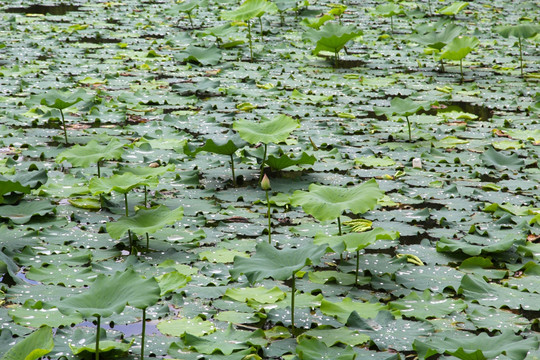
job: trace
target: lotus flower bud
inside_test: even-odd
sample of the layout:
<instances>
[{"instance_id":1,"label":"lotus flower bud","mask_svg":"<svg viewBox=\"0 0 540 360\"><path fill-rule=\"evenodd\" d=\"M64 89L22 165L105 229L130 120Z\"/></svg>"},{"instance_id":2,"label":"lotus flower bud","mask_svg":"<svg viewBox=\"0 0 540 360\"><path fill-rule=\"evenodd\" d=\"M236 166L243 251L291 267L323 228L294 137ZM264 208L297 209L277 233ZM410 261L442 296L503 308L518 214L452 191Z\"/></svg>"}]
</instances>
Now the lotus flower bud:
<instances>
[{"instance_id":1,"label":"lotus flower bud","mask_svg":"<svg viewBox=\"0 0 540 360\"><path fill-rule=\"evenodd\" d=\"M265 173L261 182L261 188L266 191L270 190L271 188L270 181L266 174Z\"/></svg>"}]
</instances>

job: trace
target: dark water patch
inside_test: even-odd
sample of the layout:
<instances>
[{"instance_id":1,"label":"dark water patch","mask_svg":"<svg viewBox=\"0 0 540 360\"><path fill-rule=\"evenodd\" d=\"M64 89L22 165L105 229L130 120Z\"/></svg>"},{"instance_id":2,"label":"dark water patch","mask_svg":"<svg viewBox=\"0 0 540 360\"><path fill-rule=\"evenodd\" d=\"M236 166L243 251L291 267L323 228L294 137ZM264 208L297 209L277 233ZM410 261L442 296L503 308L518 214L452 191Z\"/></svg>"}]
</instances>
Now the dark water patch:
<instances>
[{"instance_id":1,"label":"dark water patch","mask_svg":"<svg viewBox=\"0 0 540 360\"><path fill-rule=\"evenodd\" d=\"M101 38L100 36L96 36L94 37L83 37L79 39L73 40L68 40L68 42L72 42L73 43L77 42L82 43L103 44L118 43L122 42L121 41L120 39L106 38Z\"/></svg>"},{"instance_id":2,"label":"dark water patch","mask_svg":"<svg viewBox=\"0 0 540 360\"><path fill-rule=\"evenodd\" d=\"M9 13L34 14L40 14L47 15L45 14L56 15L64 15L69 12L74 11L78 11L80 7L77 5L59 4L57 5L33 5L25 7L13 7L5 9L4 8L4 12Z\"/></svg>"}]
</instances>

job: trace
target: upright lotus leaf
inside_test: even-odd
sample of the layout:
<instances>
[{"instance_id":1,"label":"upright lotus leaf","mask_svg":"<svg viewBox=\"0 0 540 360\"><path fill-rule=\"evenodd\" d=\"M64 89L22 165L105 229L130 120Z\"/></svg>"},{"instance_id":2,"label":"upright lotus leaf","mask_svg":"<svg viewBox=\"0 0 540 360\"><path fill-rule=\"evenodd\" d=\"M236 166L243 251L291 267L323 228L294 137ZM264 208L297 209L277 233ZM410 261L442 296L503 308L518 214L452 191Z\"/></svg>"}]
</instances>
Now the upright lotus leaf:
<instances>
[{"instance_id":1,"label":"upright lotus leaf","mask_svg":"<svg viewBox=\"0 0 540 360\"><path fill-rule=\"evenodd\" d=\"M75 92L67 91L61 91L54 89L56 90L51 90L42 95L37 95L30 98L26 103L27 106L33 105L39 101L39 104L47 106L47 107L56 109L60 111L63 127L65 140L66 144L68 143L67 130L63 110L72 106L76 104L81 101L89 99L89 96L84 89L79 89Z\"/></svg>"},{"instance_id":2,"label":"upright lotus leaf","mask_svg":"<svg viewBox=\"0 0 540 360\"><path fill-rule=\"evenodd\" d=\"M291 204L294 206L301 206L305 212L320 221L324 221L334 219L338 219L339 232L341 236L341 228L340 217L345 211L349 211L355 214L362 214L369 210L374 209L377 204L377 200L382 198L383 194L374 178L359 185L349 188L311 184L307 191L296 190L291 197Z\"/></svg>"},{"instance_id":3,"label":"upright lotus leaf","mask_svg":"<svg viewBox=\"0 0 540 360\"><path fill-rule=\"evenodd\" d=\"M141 186L157 186L159 182L157 178L154 177L150 178L139 176L129 172L118 175L115 174L108 178L99 178L95 177L90 180L89 187L90 191L95 195L102 194L107 194L114 191L122 194L126 194L134 188Z\"/></svg>"},{"instance_id":4,"label":"upright lotus leaf","mask_svg":"<svg viewBox=\"0 0 540 360\"><path fill-rule=\"evenodd\" d=\"M233 129L238 132L239 136L250 144L255 144L262 143L265 145L263 159L261 165L261 174L260 179L262 180L263 171L266 159L267 149L267 145L270 143L278 143L284 141L289 137L291 132L300 126L299 120L295 120L288 116L281 114L271 120L265 119L260 122L254 122L242 119L238 120L233 123Z\"/></svg>"},{"instance_id":5,"label":"upright lotus leaf","mask_svg":"<svg viewBox=\"0 0 540 360\"><path fill-rule=\"evenodd\" d=\"M250 57L253 62L253 50L251 30L251 20L256 17L258 17L261 25L261 37L262 35L262 16L266 13L272 13L277 11L276 5L269 1L265 0L247 0L234 10L230 11L225 11L221 13L222 19L237 22L246 22L248 27L248 35L250 50Z\"/></svg>"},{"instance_id":6,"label":"upright lotus leaf","mask_svg":"<svg viewBox=\"0 0 540 360\"><path fill-rule=\"evenodd\" d=\"M119 239L129 230L139 235L151 234L161 229L167 225L171 225L182 219L183 215L183 207L179 207L175 210L171 210L167 207L163 205L150 208L142 208L138 210L134 216L127 217L123 216L114 222L108 222L106 227L108 232L113 239Z\"/></svg>"},{"instance_id":7,"label":"upright lotus leaf","mask_svg":"<svg viewBox=\"0 0 540 360\"><path fill-rule=\"evenodd\" d=\"M186 13L188 16L190 23L192 29L194 26L192 17L192 13L199 5L200 1L196 0L192 0L190 1L185 1L181 3L177 4L176 4L168 10L165 12L168 14L174 16L178 14L179 13Z\"/></svg>"},{"instance_id":8,"label":"upright lotus leaf","mask_svg":"<svg viewBox=\"0 0 540 360\"><path fill-rule=\"evenodd\" d=\"M115 137L106 145L102 145L95 140L92 140L87 144L83 146L77 145L60 153L56 158L56 162L59 163L66 161L77 167L87 167L92 164L97 164L97 169L98 177L100 177L100 162L104 160L116 160L121 158L124 151L123 146Z\"/></svg>"},{"instance_id":9,"label":"upright lotus leaf","mask_svg":"<svg viewBox=\"0 0 540 360\"><path fill-rule=\"evenodd\" d=\"M394 3L386 3L384 4L378 5L373 12L373 14L380 16L386 17L390 17L391 21L391 29L392 33L394 32L393 23L393 17L400 14L403 14L404 12L403 8L399 5Z\"/></svg>"},{"instance_id":10,"label":"upright lotus leaf","mask_svg":"<svg viewBox=\"0 0 540 360\"><path fill-rule=\"evenodd\" d=\"M479 45L479 41L477 37L460 36L455 38L443 48L441 50L440 59L459 60L460 62L461 81L463 81L463 69L462 64L463 58L467 55Z\"/></svg>"},{"instance_id":11,"label":"upright lotus leaf","mask_svg":"<svg viewBox=\"0 0 540 360\"><path fill-rule=\"evenodd\" d=\"M408 37L410 40L415 42L426 46L433 49L440 50L447 44L452 41L455 37L459 36L464 30L464 28L452 23L450 23L445 26L444 30L439 32L435 31L430 32L422 34L414 34Z\"/></svg>"},{"instance_id":12,"label":"upright lotus leaf","mask_svg":"<svg viewBox=\"0 0 540 360\"><path fill-rule=\"evenodd\" d=\"M54 349L54 345L52 328L48 326L44 326L34 332L22 340L20 341L5 353L0 360L36 360L44 356Z\"/></svg>"},{"instance_id":13,"label":"upright lotus leaf","mask_svg":"<svg viewBox=\"0 0 540 360\"><path fill-rule=\"evenodd\" d=\"M192 62L207 66L208 65L212 66L218 64L221 59L222 55L221 50L214 45L209 48L205 48L196 46L190 44L185 50L178 53L173 57L178 60L184 62Z\"/></svg>"},{"instance_id":14,"label":"upright lotus leaf","mask_svg":"<svg viewBox=\"0 0 540 360\"><path fill-rule=\"evenodd\" d=\"M239 135L235 133L236 134L229 134L220 139L207 139L204 144L204 145L192 151L188 144L184 149L184 153L188 155L193 156L200 152L204 151L222 155L226 155L230 157L231 162L231 166L232 176L234 186L236 186L236 180L234 164L234 155L238 149L242 148L248 144L247 142L242 139Z\"/></svg>"},{"instance_id":15,"label":"upright lotus leaf","mask_svg":"<svg viewBox=\"0 0 540 360\"><path fill-rule=\"evenodd\" d=\"M243 119L235 121L233 124L233 129L238 132L241 138L251 144L256 144L261 143L265 144L274 143L279 143L286 140L290 136L291 132L300 126L299 120L295 120L288 116L280 114L271 120L265 119L259 122L255 122Z\"/></svg>"},{"instance_id":16,"label":"upright lotus leaf","mask_svg":"<svg viewBox=\"0 0 540 360\"><path fill-rule=\"evenodd\" d=\"M409 120L409 116L416 114L421 111L426 111L430 109L436 102L431 101L426 101L418 102L413 100L409 98L404 99L399 97L394 97L390 103L390 107L382 107L374 106L373 108L376 115L380 115L384 114L388 118L395 115L404 116L406 119L408 127L409 141L412 141L411 124Z\"/></svg>"},{"instance_id":17,"label":"upright lotus leaf","mask_svg":"<svg viewBox=\"0 0 540 360\"><path fill-rule=\"evenodd\" d=\"M487 333L481 333L477 335L466 332L454 332L445 336L438 336L425 340L415 339L413 345L414 350L418 353L418 357L422 359L426 359L434 355L443 354L453 356L465 360L488 359L498 358L501 354L506 358L513 360L523 360L531 349L537 349L539 345L537 337L524 338L514 334L513 330L504 330L500 335L489 336Z\"/></svg>"},{"instance_id":18,"label":"upright lotus leaf","mask_svg":"<svg viewBox=\"0 0 540 360\"><path fill-rule=\"evenodd\" d=\"M457 1L452 3L452 4L442 8L437 11L440 14L444 15L453 16L457 15L460 11L467 7L470 4L467 2Z\"/></svg>"},{"instance_id":19,"label":"upright lotus leaf","mask_svg":"<svg viewBox=\"0 0 540 360\"><path fill-rule=\"evenodd\" d=\"M246 258L238 256L234 257L234 264L233 268L229 270L233 278L238 278L241 274L245 275L251 284L266 278L272 278L275 280L287 280L292 278L291 291L291 314L292 334L295 335L295 323L294 319L296 284L295 286L296 273L304 267L312 264L319 263L322 256L325 252L326 246L311 246L308 244L301 248L279 250L264 241L256 246L256 253L250 258Z\"/></svg>"},{"instance_id":20,"label":"upright lotus leaf","mask_svg":"<svg viewBox=\"0 0 540 360\"><path fill-rule=\"evenodd\" d=\"M509 25L496 27L495 29L499 34L505 38L509 38L511 36L517 38L518 40L520 56L520 60L521 76L523 76L523 66L522 43L522 39L526 39L534 37L540 32L540 25L534 24L521 24L517 25Z\"/></svg>"},{"instance_id":21,"label":"upright lotus leaf","mask_svg":"<svg viewBox=\"0 0 540 360\"><path fill-rule=\"evenodd\" d=\"M342 25L337 23L329 22L323 25L319 30L307 29L303 36L304 39L308 39L316 43L316 47L313 51L314 55L318 54L322 51L328 51L334 53L335 59L335 65L337 66L339 59L338 52L344 48L347 42L360 36L364 33L354 26L348 25Z\"/></svg>"}]
</instances>

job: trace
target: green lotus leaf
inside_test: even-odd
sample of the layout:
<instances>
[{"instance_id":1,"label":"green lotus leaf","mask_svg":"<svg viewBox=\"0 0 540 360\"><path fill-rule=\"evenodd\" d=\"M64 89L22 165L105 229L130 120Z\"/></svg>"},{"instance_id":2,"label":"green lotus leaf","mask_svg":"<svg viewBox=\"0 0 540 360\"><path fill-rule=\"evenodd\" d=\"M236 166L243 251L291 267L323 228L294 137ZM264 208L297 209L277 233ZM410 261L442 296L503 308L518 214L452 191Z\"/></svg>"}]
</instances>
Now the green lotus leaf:
<instances>
[{"instance_id":1,"label":"green lotus leaf","mask_svg":"<svg viewBox=\"0 0 540 360\"><path fill-rule=\"evenodd\" d=\"M457 1L452 3L452 4L442 8L437 11L440 14L451 16L455 16L456 15L462 10L470 4L467 2Z\"/></svg>"},{"instance_id":2,"label":"green lotus leaf","mask_svg":"<svg viewBox=\"0 0 540 360\"><path fill-rule=\"evenodd\" d=\"M512 236L506 239L494 241L488 245L482 245L476 244L469 242L464 239L455 239L443 237L436 244L437 251L442 252L454 252L459 250L468 255L475 256L479 255L482 253L498 253L503 252L511 248L515 244L515 240Z\"/></svg>"},{"instance_id":3,"label":"green lotus leaf","mask_svg":"<svg viewBox=\"0 0 540 360\"><path fill-rule=\"evenodd\" d=\"M387 3L379 5L374 9L373 14L380 16L386 17L390 17L404 13L404 11L402 7L394 3Z\"/></svg>"},{"instance_id":4,"label":"green lotus leaf","mask_svg":"<svg viewBox=\"0 0 540 360\"><path fill-rule=\"evenodd\" d=\"M359 185L349 188L311 184L308 192L299 190L294 192L291 198L291 204L294 206L301 206L306 213L313 216L320 221L324 221L338 218L344 211L349 211L355 214L364 213L369 210L374 209L377 204L377 200L381 198L384 194L380 189L376 181L372 179Z\"/></svg>"},{"instance_id":5,"label":"green lotus leaf","mask_svg":"<svg viewBox=\"0 0 540 360\"><path fill-rule=\"evenodd\" d=\"M198 63L202 65L210 65L212 66L218 64L222 57L221 50L215 46L211 46L210 48L206 48L190 45L184 50L174 55L175 59L182 62L191 62Z\"/></svg>"},{"instance_id":6,"label":"green lotus leaf","mask_svg":"<svg viewBox=\"0 0 540 360\"><path fill-rule=\"evenodd\" d=\"M76 355L82 354L86 352L91 353L96 353L96 335L89 336L82 331L78 329L74 333L70 339L68 344L73 354ZM111 352L116 355L120 353L125 353L129 350L135 339L133 337L130 342L120 341L122 342L107 338L107 334L105 330L101 328L100 333L99 352L104 353Z\"/></svg>"},{"instance_id":7,"label":"green lotus leaf","mask_svg":"<svg viewBox=\"0 0 540 360\"><path fill-rule=\"evenodd\" d=\"M288 116L280 114L271 120L266 119L259 122L255 122L247 120L238 120L233 123L233 129L238 132L239 136L250 144L255 144L262 143L266 144L273 143L278 143L284 141L289 137L291 132L300 126L299 121L295 120Z\"/></svg>"},{"instance_id":8,"label":"green lotus leaf","mask_svg":"<svg viewBox=\"0 0 540 360\"><path fill-rule=\"evenodd\" d=\"M54 345L52 328L48 326L44 326L34 332L19 342L6 352L0 360L35 360L44 356L54 349Z\"/></svg>"},{"instance_id":9,"label":"green lotus leaf","mask_svg":"<svg viewBox=\"0 0 540 360\"><path fill-rule=\"evenodd\" d=\"M322 325L317 328L309 330L302 334L301 338L308 337L319 339L322 342L327 346L330 347L339 343L354 346L362 344L366 342L370 339L368 335L362 334L357 331L350 329L346 327L336 328Z\"/></svg>"},{"instance_id":10,"label":"green lotus leaf","mask_svg":"<svg viewBox=\"0 0 540 360\"><path fill-rule=\"evenodd\" d=\"M314 243L318 245L325 244L334 252L341 252L345 250L351 252L363 249L381 239L393 240L399 237L398 233L387 231L379 227L369 231L358 233L356 232L338 236L330 236L323 234L317 234L315 237Z\"/></svg>"},{"instance_id":11,"label":"green lotus leaf","mask_svg":"<svg viewBox=\"0 0 540 360\"><path fill-rule=\"evenodd\" d=\"M313 165L316 160L315 156L303 152L298 158L291 157L286 154L281 155L280 157L276 157L273 155L269 155L265 162L266 165L270 166L270 168L274 170L279 171L292 166L307 165Z\"/></svg>"},{"instance_id":12,"label":"green lotus leaf","mask_svg":"<svg viewBox=\"0 0 540 360\"><path fill-rule=\"evenodd\" d=\"M193 150L190 148L183 150L188 155L193 156L200 152L204 151L222 155L232 155L239 149L249 144L246 142L236 134L228 134L219 139L207 139L203 145Z\"/></svg>"},{"instance_id":13,"label":"green lotus leaf","mask_svg":"<svg viewBox=\"0 0 540 360\"><path fill-rule=\"evenodd\" d=\"M24 201L16 205L4 205L0 207L0 218L9 219L15 224L24 224L29 222L33 216L43 216L52 213L56 213L56 207L52 205L49 201L42 200L40 201Z\"/></svg>"},{"instance_id":14,"label":"green lotus leaf","mask_svg":"<svg viewBox=\"0 0 540 360\"><path fill-rule=\"evenodd\" d=\"M386 156L382 157L377 157L372 155L370 156L366 156L358 158L355 158L355 164L360 166L369 168L376 167L386 167L390 166L395 165L395 161L390 158L391 157Z\"/></svg>"},{"instance_id":15,"label":"green lotus leaf","mask_svg":"<svg viewBox=\"0 0 540 360\"><path fill-rule=\"evenodd\" d=\"M347 42L360 36L364 33L354 26L346 26L335 23L325 23L318 31L312 30L315 34L306 35L307 38L316 39L316 47L313 51L314 56L315 55L322 51L329 51L333 53L337 53L345 46Z\"/></svg>"},{"instance_id":16,"label":"green lotus leaf","mask_svg":"<svg viewBox=\"0 0 540 360\"><path fill-rule=\"evenodd\" d=\"M390 308L393 309L399 310L402 315L411 318L413 317L417 319L424 320L430 318L434 318L443 317L454 312L458 312L467 308L467 306L463 300L454 300L439 293L432 296L430 291L426 289L421 296L416 292L412 292L403 298L389 303Z\"/></svg>"},{"instance_id":17,"label":"green lotus leaf","mask_svg":"<svg viewBox=\"0 0 540 360\"><path fill-rule=\"evenodd\" d=\"M60 299L57 306L61 313L68 315L75 313L80 313L85 319L93 316L108 317L114 313L118 313L122 312L128 303L137 308L145 308L154 304L158 301L160 294L160 289L158 283L154 278L144 279L131 269L123 272L117 272L111 276L107 276L100 274L92 284L88 290L80 294Z\"/></svg>"},{"instance_id":18,"label":"green lotus leaf","mask_svg":"<svg viewBox=\"0 0 540 360\"><path fill-rule=\"evenodd\" d=\"M308 338L302 337L298 342L295 350L300 360L354 360L357 355L351 346L347 345L345 348L337 347L329 347L324 342L314 338Z\"/></svg>"},{"instance_id":19,"label":"green lotus leaf","mask_svg":"<svg viewBox=\"0 0 540 360\"><path fill-rule=\"evenodd\" d=\"M166 13L173 15L175 15L180 12L190 12L192 11L199 6L199 1L192 0L190 1L185 1L181 3L177 4L176 4L166 11Z\"/></svg>"},{"instance_id":20,"label":"green lotus leaf","mask_svg":"<svg viewBox=\"0 0 540 360\"><path fill-rule=\"evenodd\" d=\"M0 174L0 203L4 203L4 199L3 195L12 193L14 192L24 194L29 194L32 189L37 189L48 181L47 169L37 171L17 172L13 177L6 177ZM20 197L19 197L14 201L18 201ZM14 203L10 201L9 203Z\"/></svg>"},{"instance_id":21,"label":"green lotus leaf","mask_svg":"<svg viewBox=\"0 0 540 360\"><path fill-rule=\"evenodd\" d=\"M106 145L102 145L95 140L92 140L87 144L83 146L77 145L60 153L56 158L56 162L59 163L66 161L77 167L87 167L100 161L105 160L115 160L120 159L124 151L121 146L123 146L118 140L114 138Z\"/></svg>"},{"instance_id":22,"label":"green lotus leaf","mask_svg":"<svg viewBox=\"0 0 540 360\"><path fill-rule=\"evenodd\" d=\"M79 314L65 315L59 312L57 308L46 306L40 301L36 302L33 300L27 300L24 305L13 308L9 310L9 315L13 320L17 324L28 327L33 327L38 328L45 325L55 328L62 326L68 326L80 323L83 319Z\"/></svg>"},{"instance_id":23,"label":"green lotus leaf","mask_svg":"<svg viewBox=\"0 0 540 360\"><path fill-rule=\"evenodd\" d=\"M153 187L157 186L159 182L157 178L148 178L136 175L130 172L119 175L113 175L108 178L99 178L95 177L90 180L89 187L90 191L95 195L112 193L113 191L125 194L136 187L143 186Z\"/></svg>"},{"instance_id":24,"label":"green lotus leaf","mask_svg":"<svg viewBox=\"0 0 540 360\"><path fill-rule=\"evenodd\" d=\"M501 168L517 169L521 168L524 164L524 160L519 158L518 154L513 154L508 156L495 150L493 147L489 147L480 157L484 165L500 169Z\"/></svg>"},{"instance_id":25,"label":"green lotus leaf","mask_svg":"<svg viewBox=\"0 0 540 360\"><path fill-rule=\"evenodd\" d=\"M75 92L67 91L61 91L56 89L54 90L50 90L44 94L36 95L32 96L26 103L27 106L33 106L39 104L52 108L63 110L81 101L85 101L91 97L84 89L79 89Z\"/></svg>"},{"instance_id":26,"label":"green lotus leaf","mask_svg":"<svg viewBox=\"0 0 540 360\"><path fill-rule=\"evenodd\" d=\"M173 271L156 277L161 291L159 296L162 296L175 291L180 288L184 287L190 280L191 282L191 277L183 274L177 271Z\"/></svg>"},{"instance_id":27,"label":"green lotus leaf","mask_svg":"<svg viewBox=\"0 0 540 360\"><path fill-rule=\"evenodd\" d=\"M146 233L154 233L167 225L171 225L182 219L183 215L183 207L179 207L175 210L171 210L163 204L155 207L146 209L146 208L139 209L134 216L123 216L115 222L108 222L106 226L108 232L113 239L119 239L129 230L139 235L143 235Z\"/></svg>"},{"instance_id":28,"label":"green lotus leaf","mask_svg":"<svg viewBox=\"0 0 540 360\"><path fill-rule=\"evenodd\" d=\"M226 296L237 301L243 302L247 302L249 300L253 300L259 303L268 304L272 304L276 302L285 298L286 294L281 290L277 287L270 289L263 287L250 287L248 288L228 288L225 293L225 297Z\"/></svg>"},{"instance_id":29,"label":"green lotus leaf","mask_svg":"<svg viewBox=\"0 0 540 360\"><path fill-rule=\"evenodd\" d=\"M530 38L536 36L540 31L540 25L532 24L521 24L517 25L513 25L499 26L495 28L496 32L505 38L509 38L511 36L517 38Z\"/></svg>"},{"instance_id":30,"label":"green lotus leaf","mask_svg":"<svg viewBox=\"0 0 540 360\"><path fill-rule=\"evenodd\" d=\"M334 20L336 18L332 15L328 14L325 14L321 16L313 19L308 18L304 18L300 23L313 29L318 29L327 22L331 20Z\"/></svg>"},{"instance_id":31,"label":"green lotus leaf","mask_svg":"<svg viewBox=\"0 0 540 360\"><path fill-rule=\"evenodd\" d=\"M397 351L411 351L413 339L423 339L433 335L434 331L433 326L426 322L422 321L410 321L395 317L391 312L383 310L378 313L375 319L365 319L359 316L357 312L352 312L347 322L348 328L356 329L369 336L378 349L382 350L391 348Z\"/></svg>"},{"instance_id":32,"label":"green lotus leaf","mask_svg":"<svg viewBox=\"0 0 540 360\"><path fill-rule=\"evenodd\" d=\"M424 359L437 354L447 354L464 360L491 359L498 357L503 354L505 358L516 360L523 360L531 349L537 349L539 344L537 337L524 338L515 334L510 330L505 330L501 334L492 336L485 333L481 333L477 335L465 332L453 332L452 335L436 337L424 340L414 339L413 347L418 354L419 358Z\"/></svg>"},{"instance_id":33,"label":"green lotus leaf","mask_svg":"<svg viewBox=\"0 0 540 360\"><path fill-rule=\"evenodd\" d=\"M350 298L346 297L340 302L331 302L324 299L322 300L320 309L323 314L336 317L341 323L345 323L353 311L356 311L362 318L375 318L381 310L387 309L387 307L380 303L372 303L360 301L354 301Z\"/></svg>"},{"instance_id":34,"label":"green lotus leaf","mask_svg":"<svg viewBox=\"0 0 540 360\"><path fill-rule=\"evenodd\" d=\"M355 284L356 278L354 274L345 273L336 271L317 271L308 273L309 279L312 283L322 284L331 283L335 283L345 286ZM372 277L363 277L358 280L359 285L365 285L370 283Z\"/></svg>"},{"instance_id":35,"label":"green lotus leaf","mask_svg":"<svg viewBox=\"0 0 540 360\"><path fill-rule=\"evenodd\" d=\"M93 198L77 198L75 199L68 199L68 201L72 206L83 209L94 210L100 210L101 208L101 202L99 199Z\"/></svg>"},{"instance_id":36,"label":"green lotus leaf","mask_svg":"<svg viewBox=\"0 0 540 360\"><path fill-rule=\"evenodd\" d=\"M444 31L438 32L434 31L423 34L414 34L409 37L410 40L419 44L421 44L433 49L440 50L447 44L462 33L464 31L463 27L451 23L445 26Z\"/></svg>"},{"instance_id":37,"label":"green lotus leaf","mask_svg":"<svg viewBox=\"0 0 540 360\"><path fill-rule=\"evenodd\" d=\"M441 53L439 57L441 59L457 60L461 60L479 45L479 40L475 37L462 36L460 37L456 37L449 43L445 47L441 49Z\"/></svg>"},{"instance_id":38,"label":"green lotus leaf","mask_svg":"<svg viewBox=\"0 0 540 360\"><path fill-rule=\"evenodd\" d=\"M267 13L273 13L277 11L277 7L272 2L265 0L247 0L234 10L230 11L225 11L221 13L221 18L225 20L229 20L237 22L248 21L256 17L260 17Z\"/></svg>"},{"instance_id":39,"label":"green lotus leaf","mask_svg":"<svg viewBox=\"0 0 540 360\"><path fill-rule=\"evenodd\" d=\"M198 316L192 319L188 318L177 319L162 321L156 325L160 332L166 335L175 336L181 337L188 333L195 336L201 336L212 333L217 330L216 329L213 323L209 321L204 320Z\"/></svg>"},{"instance_id":40,"label":"green lotus leaf","mask_svg":"<svg viewBox=\"0 0 540 360\"><path fill-rule=\"evenodd\" d=\"M422 110L426 111L430 109L434 102L426 101L420 102L414 101L409 98L401 99L403 98L395 97L390 101L390 107L380 107L374 106L373 109L376 115L385 115L388 117L395 115L404 116L410 116L415 114Z\"/></svg>"},{"instance_id":41,"label":"green lotus leaf","mask_svg":"<svg viewBox=\"0 0 540 360\"><path fill-rule=\"evenodd\" d=\"M175 170L175 164L169 164L165 166L151 167L147 166L135 167L123 167L115 171L115 173L120 174L131 173L144 178L156 178L161 176L165 174L166 172Z\"/></svg>"},{"instance_id":42,"label":"green lotus leaf","mask_svg":"<svg viewBox=\"0 0 540 360\"><path fill-rule=\"evenodd\" d=\"M257 244L255 253L251 258L235 257L234 261L234 265L230 272L233 278L238 278L242 273L246 276L251 284L266 278L272 278L275 280L286 280L292 277L292 275L300 270L304 267L313 264L318 263L325 250L325 246L305 246L301 248L279 250L268 243L265 242Z\"/></svg>"},{"instance_id":43,"label":"green lotus leaf","mask_svg":"<svg viewBox=\"0 0 540 360\"><path fill-rule=\"evenodd\" d=\"M210 355L216 353L220 353L224 355L230 355L235 351L249 348L252 346L263 346L267 344L267 340L264 337L264 332L260 329L253 331L234 330L233 325L229 323L229 327L225 330L218 331L210 334L199 337L186 333L184 337L184 343L191 349L193 349L200 353Z\"/></svg>"}]
</instances>

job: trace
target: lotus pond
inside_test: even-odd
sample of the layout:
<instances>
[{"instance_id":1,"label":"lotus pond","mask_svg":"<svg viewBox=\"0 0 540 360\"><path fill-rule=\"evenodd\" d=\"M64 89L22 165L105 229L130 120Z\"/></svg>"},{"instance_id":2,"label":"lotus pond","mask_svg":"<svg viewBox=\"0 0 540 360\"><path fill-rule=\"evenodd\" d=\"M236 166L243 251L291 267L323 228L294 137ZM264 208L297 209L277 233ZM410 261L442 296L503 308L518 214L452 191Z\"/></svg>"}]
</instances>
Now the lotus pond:
<instances>
[{"instance_id":1,"label":"lotus pond","mask_svg":"<svg viewBox=\"0 0 540 360\"><path fill-rule=\"evenodd\" d=\"M213 0L177 2L169 0L107 2L83 0L65 2L0 0L0 355L1 359L135 359L146 358L197 359L492 359L539 359L540 271L540 103L539 4L535 1L377 1Z\"/></svg>"}]
</instances>

